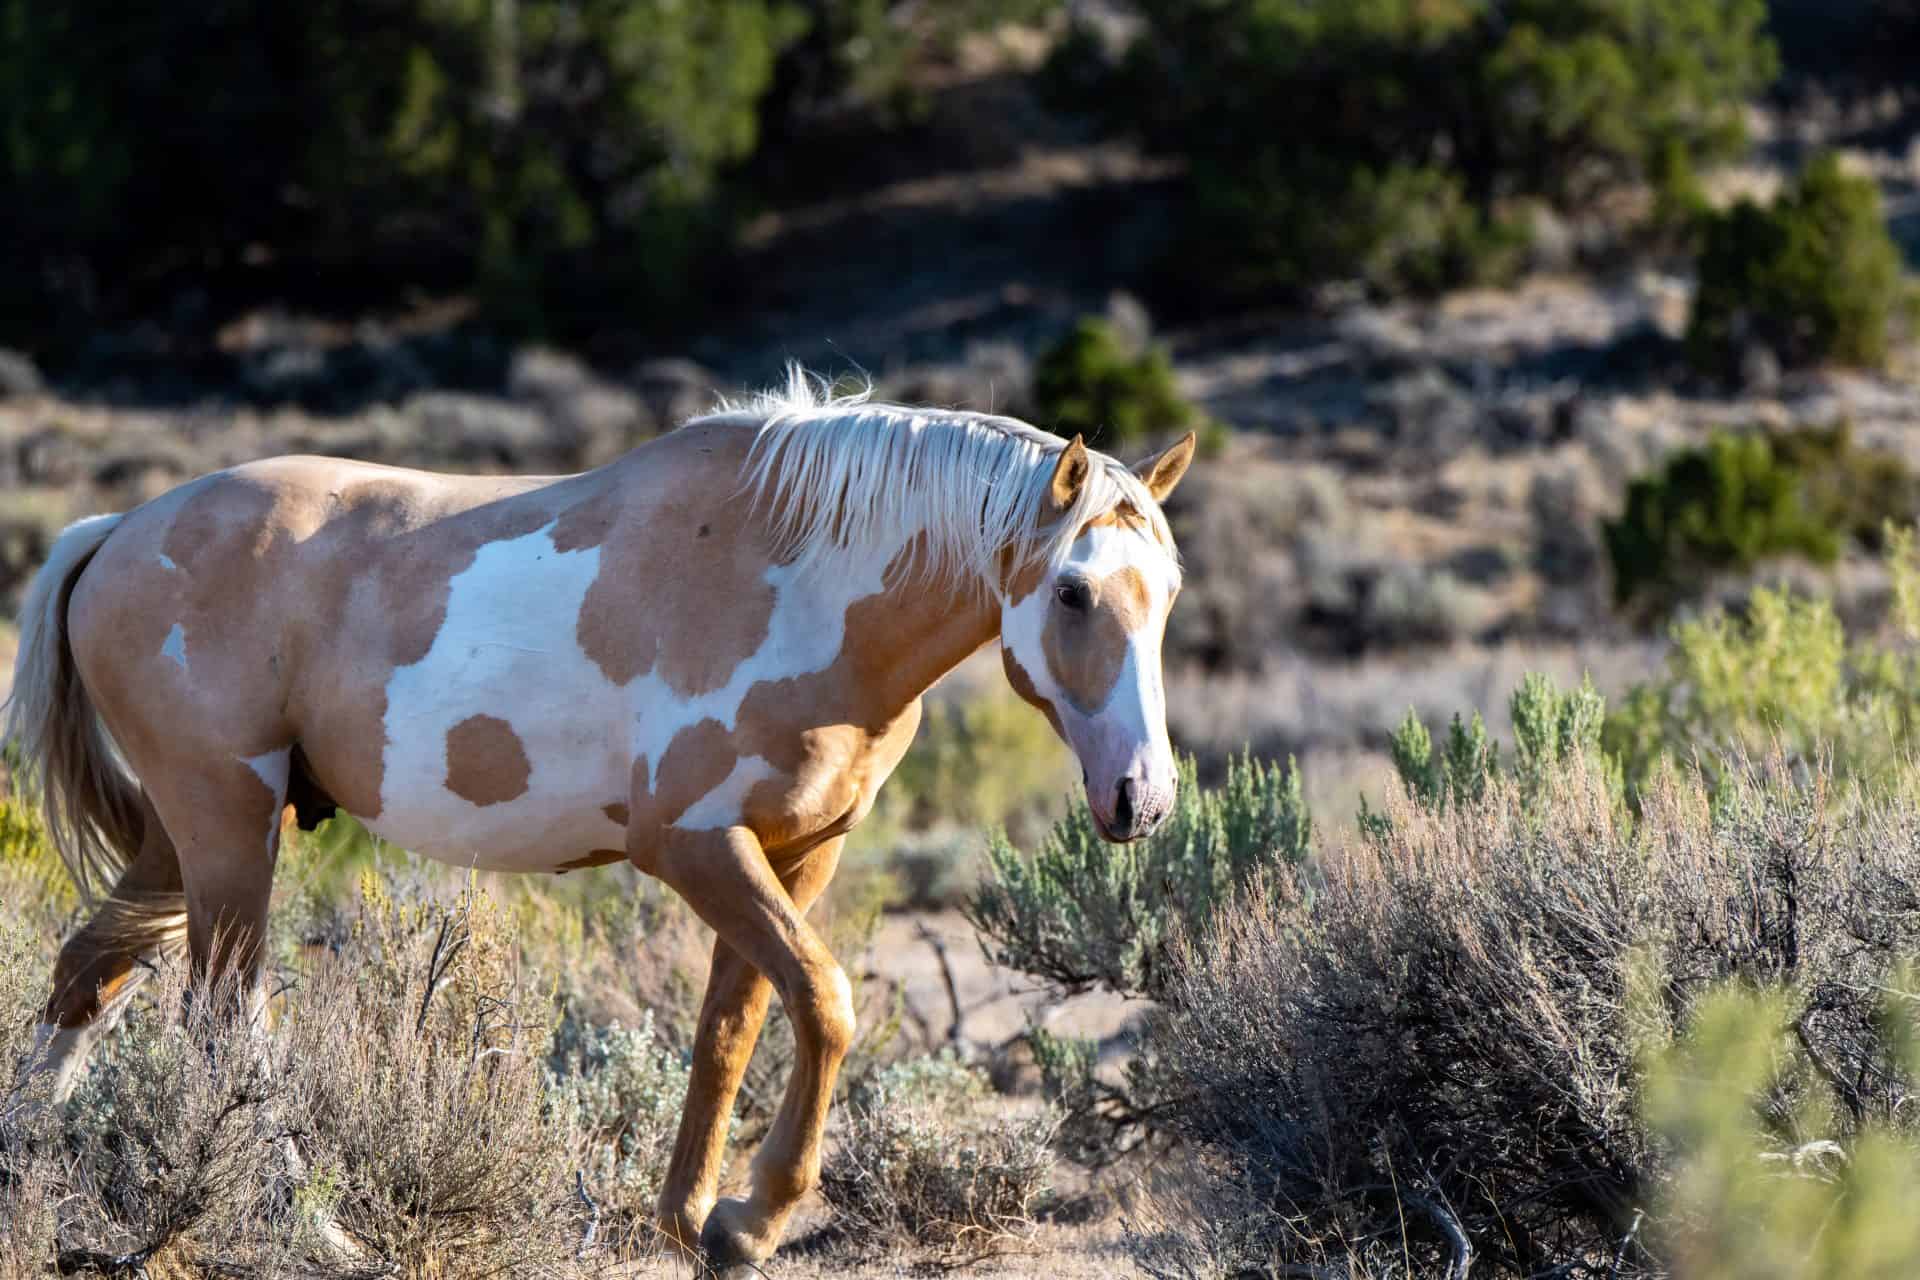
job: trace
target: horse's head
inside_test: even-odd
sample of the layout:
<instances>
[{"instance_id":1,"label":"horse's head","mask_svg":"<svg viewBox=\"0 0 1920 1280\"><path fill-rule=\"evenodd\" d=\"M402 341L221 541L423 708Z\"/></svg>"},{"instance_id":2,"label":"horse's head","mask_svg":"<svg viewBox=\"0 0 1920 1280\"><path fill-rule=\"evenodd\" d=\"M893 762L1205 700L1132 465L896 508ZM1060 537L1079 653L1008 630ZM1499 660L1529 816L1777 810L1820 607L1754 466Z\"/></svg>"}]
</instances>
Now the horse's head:
<instances>
[{"instance_id":1,"label":"horse's head","mask_svg":"<svg viewBox=\"0 0 1920 1280\"><path fill-rule=\"evenodd\" d=\"M1177 772L1166 728L1161 652L1166 619L1182 580L1174 551L1155 536L1151 523L1124 504L1080 527L1067 554L1054 564L1025 575L1002 596L1002 660L1013 688L1043 712L1079 759L1095 824L1106 839L1124 843L1150 834L1173 809ZM1073 511L1094 464L1078 436L1059 456L1047 498L1058 515ZM1186 472L1196 445L1191 434L1133 469L1155 502L1163 501Z\"/></svg>"}]
</instances>

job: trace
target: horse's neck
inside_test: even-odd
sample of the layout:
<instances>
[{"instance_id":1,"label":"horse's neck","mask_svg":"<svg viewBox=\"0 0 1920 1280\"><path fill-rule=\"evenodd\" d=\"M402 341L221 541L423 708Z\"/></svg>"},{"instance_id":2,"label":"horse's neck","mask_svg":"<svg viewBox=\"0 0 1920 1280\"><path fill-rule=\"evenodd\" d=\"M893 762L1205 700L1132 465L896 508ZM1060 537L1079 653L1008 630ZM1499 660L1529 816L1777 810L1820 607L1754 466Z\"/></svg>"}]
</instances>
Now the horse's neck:
<instances>
[{"instance_id":1,"label":"horse's neck","mask_svg":"<svg viewBox=\"0 0 1920 1280\"><path fill-rule=\"evenodd\" d=\"M848 613L845 646L854 655L870 694L887 714L895 714L926 692L940 678L999 635L1000 609L990 593L957 590L949 586L912 583L892 586L881 595L859 603Z\"/></svg>"}]
</instances>

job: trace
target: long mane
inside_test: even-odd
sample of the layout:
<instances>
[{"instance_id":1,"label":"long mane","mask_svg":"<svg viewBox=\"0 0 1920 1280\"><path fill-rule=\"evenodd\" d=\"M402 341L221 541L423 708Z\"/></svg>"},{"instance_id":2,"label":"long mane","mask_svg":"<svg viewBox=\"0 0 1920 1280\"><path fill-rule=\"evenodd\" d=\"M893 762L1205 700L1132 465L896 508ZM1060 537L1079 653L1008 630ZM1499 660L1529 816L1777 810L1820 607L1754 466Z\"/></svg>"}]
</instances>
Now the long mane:
<instances>
[{"instance_id":1,"label":"long mane","mask_svg":"<svg viewBox=\"0 0 1920 1280\"><path fill-rule=\"evenodd\" d=\"M1072 510L1054 516L1047 508L1050 480L1066 440L1011 417L873 402L868 391L836 395L797 366L790 366L787 385L722 407L699 421L730 420L758 427L745 469L743 490L767 516L778 553L804 569L830 570L846 558L905 545L917 535L925 537L917 569L937 581L985 588L1004 571L1060 562L1085 523L1126 504L1146 523L1153 537L1172 554L1173 541L1157 502L1126 464L1089 450L1090 474Z\"/></svg>"}]
</instances>

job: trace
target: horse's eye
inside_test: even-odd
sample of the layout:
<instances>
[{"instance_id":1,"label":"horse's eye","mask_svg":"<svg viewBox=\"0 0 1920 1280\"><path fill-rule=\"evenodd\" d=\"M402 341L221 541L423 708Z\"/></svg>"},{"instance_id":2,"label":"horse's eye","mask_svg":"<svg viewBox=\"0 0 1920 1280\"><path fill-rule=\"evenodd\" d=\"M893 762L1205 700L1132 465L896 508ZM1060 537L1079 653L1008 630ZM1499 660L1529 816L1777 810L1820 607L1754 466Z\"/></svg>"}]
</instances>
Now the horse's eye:
<instances>
[{"instance_id":1,"label":"horse's eye","mask_svg":"<svg viewBox=\"0 0 1920 1280\"><path fill-rule=\"evenodd\" d=\"M1055 596L1059 603L1067 609L1081 613L1090 607L1090 593L1085 583L1076 581L1059 583L1055 588Z\"/></svg>"}]
</instances>

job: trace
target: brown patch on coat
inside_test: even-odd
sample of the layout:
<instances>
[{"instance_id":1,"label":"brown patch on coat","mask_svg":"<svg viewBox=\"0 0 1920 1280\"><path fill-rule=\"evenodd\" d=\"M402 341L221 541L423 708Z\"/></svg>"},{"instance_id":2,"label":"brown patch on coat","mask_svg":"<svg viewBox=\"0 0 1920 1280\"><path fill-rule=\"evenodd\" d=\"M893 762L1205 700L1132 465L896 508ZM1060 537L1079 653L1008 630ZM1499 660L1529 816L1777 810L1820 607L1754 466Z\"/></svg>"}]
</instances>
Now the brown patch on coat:
<instances>
[{"instance_id":1,"label":"brown patch on coat","mask_svg":"<svg viewBox=\"0 0 1920 1280\"><path fill-rule=\"evenodd\" d=\"M609 820L623 827L629 824L629 811L628 804L615 802L603 806L602 811Z\"/></svg>"},{"instance_id":2,"label":"brown patch on coat","mask_svg":"<svg viewBox=\"0 0 1920 1280\"><path fill-rule=\"evenodd\" d=\"M552 521L544 495L502 491L499 479L414 476L371 467L369 475L334 480L327 496L333 518L302 548L309 570L302 610L344 633L365 638L360 646L311 645L316 660L294 701L315 780L346 811L370 820L382 813L388 682L394 670L423 660L444 623L454 578L471 567L483 546L532 534Z\"/></svg>"},{"instance_id":3,"label":"brown patch on coat","mask_svg":"<svg viewBox=\"0 0 1920 1280\"><path fill-rule=\"evenodd\" d=\"M723 686L738 666L757 651L768 635L776 591L765 579L769 556L750 520L749 505L715 483L674 484L669 477L658 477L622 509L624 513L603 542L600 569L582 604L576 628L578 644L613 684L624 686L653 670L680 697L697 696Z\"/></svg>"},{"instance_id":4,"label":"brown patch on coat","mask_svg":"<svg viewBox=\"0 0 1920 1280\"><path fill-rule=\"evenodd\" d=\"M609 483L602 486L597 492L563 511L554 525L551 537L555 550L564 553L590 549L603 544L617 522L621 509L619 485Z\"/></svg>"},{"instance_id":5,"label":"brown patch on coat","mask_svg":"<svg viewBox=\"0 0 1920 1280\"><path fill-rule=\"evenodd\" d=\"M635 761L631 801L633 819L629 827L629 852L636 854L644 847L651 848L661 830L670 826L691 806L727 778L737 760L730 734L718 720L708 718L678 731L650 775L646 759Z\"/></svg>"},{"instance_id":6,"label":"brown patch on coat","mask_svg":"<svg viewBox=\"0 0 1920 1280\"><path fill-rule=\"evenodd\" d=\"M180 740L198 740L210 751L247 757L296 739L304 750L290 794L308 823L328 801L369 820L382 813L387 685L394 669L423 658L443 625L452 582L488 543L532 533L552 521L551 507L568 496L548 478L442 476L330 459L292 457L247 464L184 486L129 515L103 569L101 598L78 602L92 613L75 631L77 656L87 649L86 678L130 755L143 760L178 751ZM187 665L154 666L164 635L177 622L187 634Z\"/></svg>"},{"instance_id":7,"label":"brown patch on coat","mask_svg":"<svg viewBox=\"0 0 1920 1280\"><path fill-rule=\"evenodd\" d=\"M527 792L531 768L521 740L507 721L488 715L472 715L449 730L446 737L446 789L480 807L511 801Z\"/></svg>"},{"instance_id":8,"label":"brown patch on coat","mask_svg":"<svg viewBox=\"0 0 1920 1280\"><path fill-rule=\"evenodd\" d=\"M1143 575L1128 565L1090 584L1092 599L1089 609L1078 613L1058 607L1049 610L1041 638L1050 674L1074 707L1089 715L1105 704L1125 665L1130 636L1148 621L1152 596Z\"/></svg>"}]
</instances>

